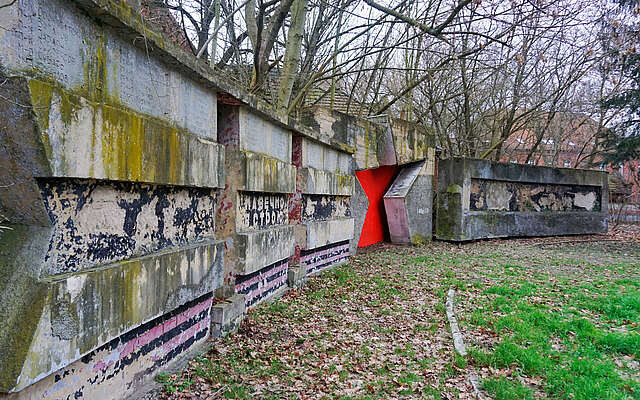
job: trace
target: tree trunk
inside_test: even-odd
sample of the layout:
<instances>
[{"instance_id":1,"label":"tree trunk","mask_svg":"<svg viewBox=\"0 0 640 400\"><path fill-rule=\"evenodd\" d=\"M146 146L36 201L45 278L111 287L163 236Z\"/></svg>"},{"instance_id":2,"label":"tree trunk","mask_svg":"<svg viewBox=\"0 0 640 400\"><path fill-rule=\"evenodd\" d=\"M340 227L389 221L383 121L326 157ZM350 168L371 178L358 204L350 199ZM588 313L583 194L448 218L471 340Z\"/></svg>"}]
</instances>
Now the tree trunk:
<instances>
[{"instance_id":1,"label":"tree trunk","mask_svg":"<svg viewBox=\"0 0 640 400\"><path fill-rule=\"evenodd\" d=\"M301 59L301 49L306 13L307 0L294 0L291 9L291 24L288 31L282 76L280 84L280 89L278 95L278 102L277 106L279 110L286 110L289 104L297 70Z\"/></svg>"}]
</instances>

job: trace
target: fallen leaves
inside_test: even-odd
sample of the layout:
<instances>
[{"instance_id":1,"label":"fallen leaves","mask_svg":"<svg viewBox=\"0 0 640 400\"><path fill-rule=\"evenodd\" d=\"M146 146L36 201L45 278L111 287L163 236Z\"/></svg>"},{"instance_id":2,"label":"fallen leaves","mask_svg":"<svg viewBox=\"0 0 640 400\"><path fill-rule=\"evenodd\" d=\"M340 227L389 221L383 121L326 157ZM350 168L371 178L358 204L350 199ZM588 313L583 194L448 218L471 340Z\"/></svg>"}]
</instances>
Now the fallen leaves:
<instances>
[{"instance_id":1,"label":"fallen leaves","mask_svg":"<svg viewBox=\"0 0 640 400\"><path fill-rule=\"evenodd\" d=\"M468 367L457 364L453 352L453 344L444 312L446 291L453 286L458 288L457 305L461 311L461 327L469 343L480 349L491 349L501 337L491 325L479 326L469 324L470 318L482 318L479 298L497 299L497 295L485 293L488 288L507 277L515 282L544 279L551 287L549 294L532 293L531 302L559 310L566 298L554 286L568 279L583 283L591 264L565 262L570 257L591 257L583 249L612 245L616 242L597 242L598 237L577 237L483 241L464 245L435 242L421 247L378 245L363 250L347 264L310 279L306 287L291 292L275 302L262 304L245 319L237 333L224 339L213 340L207 354L192 361L182 373L173 377L172 387L184 389L158 393L161 399L318 399L367 397L372 399L419 398L473 398L473 389L467 379ZM540 378L515 374L513 368L483 368L476 368L480 378L503 376L520 381L539 397L544 395ZM602 265L635 249L631 248L599 254L589 261L594 265ZM611 238L634 236L634 232L612 233ZM604 270L604 276L615 276L616 272ZM572 240L576 243L553 244Z\"/></svg>"}]
</instances>

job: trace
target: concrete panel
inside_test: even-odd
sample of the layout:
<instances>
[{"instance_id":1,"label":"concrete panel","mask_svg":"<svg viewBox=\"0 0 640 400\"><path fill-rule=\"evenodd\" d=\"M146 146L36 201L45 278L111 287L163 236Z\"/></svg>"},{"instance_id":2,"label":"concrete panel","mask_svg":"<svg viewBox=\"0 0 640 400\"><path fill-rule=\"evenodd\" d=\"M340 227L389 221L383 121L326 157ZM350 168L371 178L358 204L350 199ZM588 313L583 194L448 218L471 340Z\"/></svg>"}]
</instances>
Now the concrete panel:
<instances>
[{"instance_id":1,"label":"concrete panel","mask_svg":"<svg viewBox=\"0 0 640 400\"><path fill-rule=\"evenodd\" d=\"M429 162L426 160L406 165L402 168L385 194L384 199L385 210L389 228L390 238L393 243L412 243L416 244L431 240L432 232L432 176L424 174Z\"/></svg>"},{"instance_id":2,"label":"concrete panel","mask_svg":"<svg viewBox=\"0 0 640 400\"><path fill-rule=\"evenodd\" d=\"M354 237L354 218L344 218L342 219L337 219L321 221L309 221L304 223L307 229L307 237L306 248L311 249L324 246L333 243L350 240Z\"/></svg>"},{"instance_id":3,"label":"concrete panel","mask_svg":"<svg viewBox=\"0 0 640 400\"><path fill-rule=\"evenodd\" d=\"M86 399L117 400L125 398L138 398L136 391L143 390L148 378L158 372L170 369L174 362L195 356L202 348L209 337L209 329L211 322L210 309L213 299L210 293L200 297L121 335L69 365L64 367L17 393L9 394L5 399L12 400L22 400L45 399L49 400L82 398Z\"/></svg>"},{"instance_id":4,"label":"concrete panel","mask_svg":"<svg viewBox=\"0 0 640 400\"><path fill-rule=\"evenodd\" d=\"M354 176L320 170L309 167L301 169L302 178L305 183L305 186L302 192L306 194L320 194L344 196L350 196L353 194Z\"/></svg>"},{"instance_id":5,"label":"concrete panel","mask_svg":"<svg viewBox=\"0 0 640 400\"><path fill-rule=\"evenodd\" d=\"M89 178L210 187L224 187L224 156L222 147L213 141L182 132L171 126L128 110L93 102L64 91L44 82L33 79L28 83L43 147L51 170L50 176L59 177Z\"/></svg>"},{"instance_id":6,"label":"concrete panel","mask_svg":"<svg viewBox=\"0 0 640 400\"><path fill-rule=\"evenodd\" d=\"M369 200L359 180L356 178L354 186L355 188L353 196L351 198L351 212L354 219L354 237L350 244L350 254L356 254L358 244L364 223L367 211L369 207Z\"/></svg>"},{"instance_id":7,"label":"concrete panel","mask_svg":"<svg viewBox=\"0 0 640 400\"><path fill-rule=\"evenodd\" d=\"M159 186L124 182L110 182L90 180L60 180L48 179L38 181L47 213L53 222L53 230L49 241L49 248L45 257L38 261L43 276L74 272L143 255L171 246L179 246L214 237L215 231L216 190L182 187Z\"/></svg>"},{"instance_id":8,"label":"concrete panel","mask_svg":"<svg viewBox=\"0 0 640 400\"><path fill-rule=\"evenodd\" d=\"M287 259L293 255L295 244L294 230L293 226L281 226L258 231L238 233L235 245L238 257L238 264L236 274L245 275L253 273L280 260Z\"/></svg>"},{"instance_id":9,"label":"concrete panel","mask_svg":"<svg viewBox=\"0 0 640 400\"><path fill-rule=\"evenodd\" d=\"M603 233L607 230L608 202L608 184L607 173L598 171L554 168L501 163L470 159L441 160L438 173L438 203L436 221L436 238L448 240L468 240L493 237L558 235Z\"/></svg>"},{"instance_id":10,"label":"concrete panel","mask_svg":"<svg viewBox=\"0 0 640 400\"><path fill-rule=\"evenodd\" d=\"M265 154L270 157L277 159L286 163L291 163L292 145L292 136L291 131L286 130L256 114L246 107L241 107L239 115L239 130L240 148L245 151Z\"/></svg>"},{"instance_id":11,"label":"concrete panel","mask_svg":"<svg viewBox=\"0 0 640 400\"><path fill-rule=\"evenodd\" d=\"M390 197L392 198L385 197L384 202L385 212L387 217L390 239L392 243L398 243L402 244L411 242L411 237L409 229L409 223L404 198L400 197Z\"/></svg>"},{"instance_id":12,"label":"concrete panel","mask_svg":"<svg viewBox=\"0 0 640 400\"><path fill-rule=\"evenodd\" d=\"M302 167L311 167L318 170L323 170L325 165L324 158L325 154L323 145L312 141L303 139L302 142Z\"/></svg>"},{"instance_id":13,"label":"concrete panel","mask_svg":"<svg viewBox=\"0 0 640 400\"><path fill-rule=\"evenodd\" d=\"M367 122L363 128L355 138L356 146L356 152L354 157L356 162L355 170L360 170L376 168L382 165L379 160L378 155L378 136L383 134L385 128L379 125Z\"/></svg>"},{"instance_id":14,"label":"concrete panel","mask_svg":"<svg viewBox=\"0 0 640 400\"><path fill-rule=\"evenodd\" d=\"M287 288L287 283L289 263L287 258L276 262L252 273L236 277L236 282L235 287L236 293L242 294L245 300L244 304L246 308L251 308L270 297L277 295Z\"/></svg>"},{"instance_id":15,"label":"concrete panel","mask_svg":"<svg viewBox=\"0 0 640 400\"><path fill-rule=\"evenodd\" d=\"M29 330L19 333L32 337L19 376L14 376L13 390L20 390L36 382L59 369L68 365L122 334L207 293L222 285L223 277L223 241L210 241L176 250L165 251L95 269L45 280L41 316ZM40 299L35 298L31 300L36 307ZM3 380L10 378L3 375Z\"/></svg>"},{"instance_id":16,"label":"concrete panel","mask_svg":"<svg viewBox=\"0 0 640 400\"><path fill-rule=\"evenodd\" d=\"M434 177L431 175L419 175L414 183L405 200L407 207L407 211L411 242L417 244L432 240L433 235L433 200L434 196L433 185Z\"/></svg>"},{"instance_id":17,"label":"concrete panel","mask_svg":"<svg viewBox=\"0 0 640 400\"><path fill-rule=\"evenodd\" d=\"M413 162L422 159L428 158L430 149L434 150L434 136L429 134L417 124L402 119L392 118L390 122L393 134L394 148L398 164L403 164Z\"/></svg>"},{"instance_id":18,"label":"concrete panel","mask_svg":"<svg viewBox=\"0 0 640 400\"><path fill-rule=\"evenodd\" d=\"M340 218L346 218L351 217L350 196L315 195L304 195L302 198L302 221L316 220L324 220Z\"/></svg>"},{"instance_id":19,"label":"concrete panel","mask_svg":"<svg viewBox=\"0 0 640 400\"><path fill-rule=\"evenodd\" d=\"M257 153L249 152L245 152L238 155L243 159L245 167L244 182L241 182L238 188L239 190L260 192L273 193L295 193L296 171L296 167L285 162Z\"/></svg>"},{"instance_id":20,"label":"concrete panel","mask_svg":"<svg viewBox=\"0 0 640 400\"><path fill-rule=\"evenodd\" d=\"M236 231L246 231L264 229L274 226L281 225L286 225L289 223L288 208L289 194L268 194L257 192L239 192L238 196L236 216Z\"/></svg>"},{"instance_id":21,"label":"concrete panel","mask_svg":"<svg viewBox=\"0 0 640 400\"><path fill-rule=\"evenodd\" d=\"M113 30L105 28L71 2L60 0L42 1L19 1L11 7L6 7L0 10L0 63L13 74L36 75L43 80L56 82L60 86L92 101L127 107L135 112L160 119L202 138L216 139L216 94L185 75L163 63L159 58L149 55L145 49L136 47L132 42L123 39Z\"/></svg>"},{"instance_id":22,"label":"concrete panel","mask_svg":"<svg viewBox=\"0 0 640 400\"><path fill-rule=\"evenodd\" d=\"M338 151L326 145L303 138L302 141L302 166L335 173L350 174L351 170L351 154Z\"/></svg>"}]
</instances>

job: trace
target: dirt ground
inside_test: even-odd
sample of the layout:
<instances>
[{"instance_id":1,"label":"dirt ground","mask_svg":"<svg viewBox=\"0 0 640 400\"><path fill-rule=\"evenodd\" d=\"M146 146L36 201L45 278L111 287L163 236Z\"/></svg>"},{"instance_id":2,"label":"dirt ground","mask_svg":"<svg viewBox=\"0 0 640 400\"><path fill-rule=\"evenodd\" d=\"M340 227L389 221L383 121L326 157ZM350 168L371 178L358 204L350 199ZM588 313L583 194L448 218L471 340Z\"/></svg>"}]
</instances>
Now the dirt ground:
<instances>
[{"instance_id":1,"label":"dirt ground","mask_svg":"<svg viewBox=\"0 0 640 400\"><path fill-rule=\"evenodd\" d=\"M640 227L622 225L607 235L493 240L461 244L434 242L421 246L374 245L364 249L348 263L310 279L306 286L252 311L236 333L224 339L211 340L211 351L193 361L179 374L157 376L163 387L159 399L305 399L486 398L509 399L548 398L577 399L639 399L640 391ZM455 309L469 354L462 356L454 352L450 326L444 309L448 289L455 289ZM468 377L478 375L480 392L475 391Z\"/></svg>"}]
</instances>

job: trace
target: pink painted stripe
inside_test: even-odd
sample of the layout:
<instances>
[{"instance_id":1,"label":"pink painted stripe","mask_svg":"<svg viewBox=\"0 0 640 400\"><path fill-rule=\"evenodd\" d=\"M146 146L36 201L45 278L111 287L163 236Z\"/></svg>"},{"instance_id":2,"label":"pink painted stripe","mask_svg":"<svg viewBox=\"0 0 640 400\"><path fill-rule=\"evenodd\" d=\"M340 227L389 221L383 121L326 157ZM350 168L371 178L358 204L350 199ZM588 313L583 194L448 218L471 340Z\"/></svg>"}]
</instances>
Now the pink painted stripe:
<instances>
[{"instance_id":1,"label":"pink painted stripe","mask_svg":"<svg viewBox=\"0 0 640 400\"><path fill-rule=\"evenodd\" d=\"M341 257L348 257L351 255L347 252L343 252L345 253L334 254L333 256L324 258L318 257L311 258L303 262L306 266L311 266L316 265L320 263L329 262L334 259Z\"/></svg>"},{"instance_id":2,"label":"pink painted stripe","mask_svg":"<svg viewBox=\"0 0 640 400\"><path fill-rule=\"evenodd\" d=\"M236 286L236 292L239 292L249 287L258 282L265 280L266 278L284 271L288 269L288 262L286 262L281 265L272 269L271 269L259 274L252 278L237 285Z\"/></svg>"},{"instance_id":3,"label":"pink painted stripe","mask_svg":"<svg viewBox=\"0 0 640 400\"><path fill-rule=\"evenodd\" d=\"M341 261L345 261L349 258L348 257L344 257L344 258L336 260L338 262L332 263L330 263L317 268L313 268L317 266L317 265L321 265L325 263L320 263L310 267L308 271L310 272L308 273L314 273L320 270L322 270L331 267L335 265L339 262Z\"/></svg>"},{"instance_id":4,"label":"pink painted stripe","mask_svg":"<svg viewBox=\"0 0 640 400\"><path fill-rule=\"evenodd\" d=\"M210 298L194 306L175 316L161 324L155 326L141 335L119 346L117 350L119 360L123 359L138 349L158 338L162 335L196 315L210 307L213 300ZM116 362L111 360L107 363L100 360L93 365L93 372L103 371Z\"/></svg>"},{"instance_id":5,"label":"pink painted stripe","mask_svg":"<svg viewBox=\"0 0 640 400\"><path fill-rule=\"evenodd\" d=\"M255 276L249 280L245 281L235 287L240 289L240 290L248 287L256 283L265 279L270 276L278 273L283 270L288 268L288 263L285 263L282 265L274 268L259 274Z\"/></svg>"},{"instance_id":6,"label":"pink painted stripe","mask_svg":"<svg viewBox=\"0 0 640 400\"><path fill-rule=\"evenodd\" d=\"M325 263L329 263L338 259L344 258L348 258L350 254L339 254L332 257L325 259L319 260L311 264L307 264L307 267L314 267Z\"/></svg>"},{"instance_id":7,"label":"pink painted stripe","mask_svg":"<svg viewBox=\"0 0 640 400\"><path fill-rule=\"evenodd\" d=\"M162 349L163 356L181 344L187 341L190 337L195 337L197 333L207 328L210 324L210 318L207 318L190 327L186 330L173 338L167 342L163 344Z\"/></svg>"},{"instance_id":8,"label":"pink painted stripe","mask_svg":"<svg viewBox=\"0 0 640 400\"><path fill-rule=\"evenodd\" d=\"M270 282L266 285L262 286L255 290L246 294L251 296L245 301L249 302L255 298L258 297L274 287L283 285L286 281L287 276L283 276L277 278Z\"/></svg>"},{"instance_id":9,"label":"pink painted stripe","mask_svg":"<svg viewBox=\"0 0 640 400\"><path fill-rule=\"evenodd\" d=\"M305 261L309 259L327 254L334 253L338 251L342 251L349 248L349 244L345 244L340 246L327 249L318 252L310 253L306 255L301 257L301 261Z\"/></svg>"}]
</instances>

